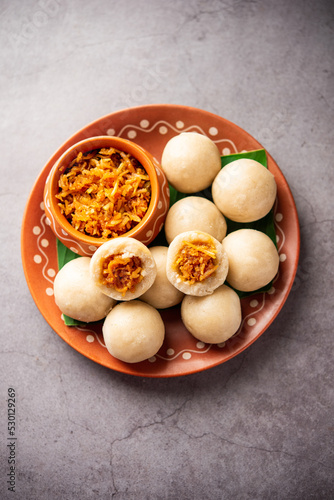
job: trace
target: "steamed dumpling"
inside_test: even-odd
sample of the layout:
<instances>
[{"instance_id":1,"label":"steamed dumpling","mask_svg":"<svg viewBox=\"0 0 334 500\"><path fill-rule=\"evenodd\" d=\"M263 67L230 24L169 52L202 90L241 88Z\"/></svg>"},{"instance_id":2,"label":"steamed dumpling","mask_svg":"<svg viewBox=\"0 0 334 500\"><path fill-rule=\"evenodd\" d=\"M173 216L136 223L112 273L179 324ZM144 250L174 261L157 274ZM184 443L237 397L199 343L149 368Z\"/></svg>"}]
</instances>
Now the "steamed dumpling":
<instances>
[{"instance_id":1,"label":"steamed dumpling","mask_svg":"<svg viewBox=\"0 0 334 500\"><path fill-rule=\"evenodd\" d=\"M203 342L217 344L225 341L236 333L241 323L242 316L240 299L236 292L227 286L223 285L218 288L210 295L202 297L187 296L183 299L181 307L181 315L183 323L191 334L197 339Z\"/></svg>"},{"instance_id":2,"label":"steamed dumpling","mask_svg":"<svg viewBox=\"0 0 334 500\"><path fill-rule=\"evenodd\" d=\"M150 247L150 251L155 261L157 269L157 274L153 285L139 298L158 309L163 309L175 306L180 303L184 295L183 293L173 286L167 278L166 269L168 247L160 246Z\"/></svg>"},{"instance_id":3,"label":"steamed dumpling","mask_svg":"<svg viewBox=\"0 0 334 500\"><path fill-rule=\"evenodd\" d=\"M106 318L103 325L103 336L106 347L109 353L116 358L128 363L135 363L143 361L155 355L159 350L163 343L165 334L165 328L164 323L158 311L150 305L138 300L133 301L118 303Z\"/></svg>"},{"instance_id":4,"label":"steamed dumpling","mask_svg":"<svg viewBox=\"0 0 334 500\"><path fill-rule=\"evenodd\" d=\"M168 249L166 271L167 269L167 277L172 284L182 292L189 295L201 296L210 294L219 286L224 283L228 270L228 261L227 256L220 242L207 233L199 231L189 231L180 234L174 238Z\"/></svg>"},{"instance_id":5,"label":"steamed dumpling","mask_svg":"<svg viewBox=\"0 0 334 500\"><path fill-rule=\"evenodd\" d=\"M212 193L213 201L222 213L228 218L234 221L243 223L257 220L265 216L271 209L276 198L277 188L274 176L269 170L257 161L250 159L239 159L228 164L218 173L212 185Z\"/></svg>"},{"instance_id":6,"label":"steamed dumpling","mask_svg":"<svg viewBox=\"0 0 334 500\"><path fill-rule=\"evenodd\" d=\"M279 256L275 245L271 239L264 233L260 231L252 229L241 229L231 233L225 237L222 243L224 250L228 256L229 266L227 281L232 287L238 290L247 292L254 291L263 287L270 283L277 273L279 265Z\"/></svg>"},{"instance_id":7,"label":"steamed dumpling","mask_svg":"<svg viewBox=\"0 0 334 500\"><path fill-rule=\"evenodd\" d=\"M135 299L148 290L155 280L156 274L156 267L155 262L148 248L142 243L134 238L126 237L120 237L111 240L101 245L91 258L90 271L93 280L103 293L117 300L125 301Z\"/></svg>"},{"instance_id":8,"label":"steamed dumpling","mask_svg":"<svg viewBox=\"0 0 334 500\"><path fill-rule=\"evenodd\" d=\"M91 277L89 272L91 259L88 257L80 257L66 263L57 274L54 283L54 293L55 301L62 313L76 320L83 322L93 322L98 321L104 318L116 303L116 300L107 296L101 292L100 288L96 285Z\"/></svg>"},{"instance_id":9,"label":"steamed dumpling","mask_svg":"<svg viewBox=\"0 0 334 500\"><path fill-rule=\"evenodd\" d=\"M194 132L184 132L174 137L168 141L163 151L161 163L162 168L170 184L179 191L185 193L194 193L208 188L221 168L220 152L215 144L207 136Z\"/></svg>"},{"instance_id":10,"label":"steamed dumpling","mask_svg":"<svg viewBox=\"0 0 334 500\"><path fill-rule=\"evenodd\" d=\"M174 203L169 210L165 222L165 232L166 238L169 244L180 233L192 230L197 230L206 232L221 242L226 235L227 225L224 217L215 204L205 198L197 196L188 196Z\"/></svg>"}]
</instances>

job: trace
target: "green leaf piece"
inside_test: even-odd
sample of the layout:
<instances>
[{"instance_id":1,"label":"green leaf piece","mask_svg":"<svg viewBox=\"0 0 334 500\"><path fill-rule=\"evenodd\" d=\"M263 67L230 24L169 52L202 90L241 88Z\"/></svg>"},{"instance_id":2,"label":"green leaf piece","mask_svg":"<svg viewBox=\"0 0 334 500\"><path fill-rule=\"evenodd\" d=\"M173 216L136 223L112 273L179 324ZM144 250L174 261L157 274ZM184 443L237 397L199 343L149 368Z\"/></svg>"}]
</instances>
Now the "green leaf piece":
<instances>
[{"instance_id":1,"label":"green leaf piece","mask_svg":"<svg viewBox=\"0 0 334 500\"><path fill-rule=\"evenodd\" d=\"M68 262L76 258L80 257L80 256L72 251L64 245L61 241L57 239L57 252L58 268L59 270Z\"/></svg>"},{"instance_id":2,"label":"green leaf piece","mask_svg":"<svg viewBox=\"0 0 334 500\"><path fill-rule=\"evenodd\" d=\"M256 150L247 152L231 154L232 155L221 156L221 163L222 167L226 166L229 163L236 160L246 158L251 159L257 161L267 168L267 158L266 153L264 149L260 149L262 150Z\"/></svg>"},{"instance_id":3,"label":"green leaf piece","mask_svg":"<svg viewBox=\"0 0 334 500\"><path fill-rule=\"evenodd\" d=\"M181 199L185 198L186 197L190 195L188 194L182 193L178 191L173 187L169 184L170 196L170 206L171 206L175 203Z\"/></svg>"}]
</instances>

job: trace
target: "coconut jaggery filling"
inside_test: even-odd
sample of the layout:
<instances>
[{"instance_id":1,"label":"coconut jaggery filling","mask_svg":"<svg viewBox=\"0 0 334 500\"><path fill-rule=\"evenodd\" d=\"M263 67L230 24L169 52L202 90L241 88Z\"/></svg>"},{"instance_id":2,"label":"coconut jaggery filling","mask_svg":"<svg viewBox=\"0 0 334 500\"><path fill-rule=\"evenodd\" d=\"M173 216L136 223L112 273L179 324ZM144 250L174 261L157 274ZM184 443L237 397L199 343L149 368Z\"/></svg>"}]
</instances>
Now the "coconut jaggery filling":
<instances>
[{"instance_id":1,"label":"coconut jaggery filling","mask_svg":"<svg viewBox=\"0 0 334 500\"><path fill-rule=\"evenodd\" d=\"M127 291L134 292L137 285L142 281L143 277L142 270L143 272L142 262L140 258L136 256L127 256L120 254L113 254L104 259L102 270L102 277L101 282L102 284L113 288L124 296Z\"/></svg>"},{"instance_id":2,"label":"coconut jaggery filling","mask_svg":"<svg viewBox=\"0 0 334 500\"><path fill-rule=\"evenodd\" d=\"M190 284L201 282L211 276L218 267L216 256L216 246L201 242L193 243L184 240L182 248L179 250L175 266L175 267L178 272L181 279L188 282Z\"/></svg>"},{"instance_id":3,"label":"coconut jaggery filling","mask_svg":"<svg viewBox=\"0 0 334 500\"><path fill-rule=\"evenodd\" d=\"M149 177L140 162L129 154L113 148L102 148L85 154L79 153L69 166L61 175L59 181L59 192L57 196L61 211L73 227L86 235L108 239L116 237L124 234L136 226L143 218L148 209L151 196L151 186Z\"/></svg>"}]
</instances>

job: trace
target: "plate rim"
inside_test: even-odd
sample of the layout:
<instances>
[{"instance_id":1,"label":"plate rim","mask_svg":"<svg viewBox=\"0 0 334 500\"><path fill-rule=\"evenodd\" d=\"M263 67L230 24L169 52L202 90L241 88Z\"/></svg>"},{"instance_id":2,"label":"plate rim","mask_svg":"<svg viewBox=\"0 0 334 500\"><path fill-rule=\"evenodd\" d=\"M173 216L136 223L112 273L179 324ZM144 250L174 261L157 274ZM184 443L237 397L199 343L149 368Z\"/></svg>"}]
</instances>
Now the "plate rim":
<instances>
[{"instance_id":1,"label":"plate rim","mask_svg":"<svg viewBox=\"0 0 334 500\"><path fill-rule=\"evenodd\" d=\"M231 121L211 112L194 107L177 104L149 104L147 105L141 105L129 108L125 108L106 114L82 127L68 138L50 157L35 180L31 189L24 210L21 229L21 259L25 277L29 290L36 305L39 311L52 329L65 343L90 360L97 363L106 368L123 373L135 376L150 378L169 378L189 375L208 370L226 362L238 355L252 345L269 327L277 317L284 305L291 291L297 271L300 252L300 225L296 206L291 189L283 173L269 152L249 133ZM268 158L268 163L272 162L279 171L284 183L284 187L292 204L293 215L297 231L295 243L296 248L290 282L281 298L278 306L264 326L246 345L242 345L234 351L228 354L224 359L213 362L208 366L193 368L181 373L174 373L136 372L133 365L125 363L117 367L111 367L102 363L92 355L84 353L74 344L63 338L54 328L50 320L41 310L39 306L38 294L32 285L29 275L28 264L25 257L25 248L26 243L24 230L27 223L28 211L32 197L43 177L47 175L47 167L56 161L59 156L73 143L77 142L77 137L81 136L85 131L118 114L122 114L126 112L137 113L141 113L145 110L150 109L162 109L167 110L176 109L182 112L186 110L204 115L213 117L223 122L229 126L247 136L265 150Z\"/></svg>"}]
</instances>

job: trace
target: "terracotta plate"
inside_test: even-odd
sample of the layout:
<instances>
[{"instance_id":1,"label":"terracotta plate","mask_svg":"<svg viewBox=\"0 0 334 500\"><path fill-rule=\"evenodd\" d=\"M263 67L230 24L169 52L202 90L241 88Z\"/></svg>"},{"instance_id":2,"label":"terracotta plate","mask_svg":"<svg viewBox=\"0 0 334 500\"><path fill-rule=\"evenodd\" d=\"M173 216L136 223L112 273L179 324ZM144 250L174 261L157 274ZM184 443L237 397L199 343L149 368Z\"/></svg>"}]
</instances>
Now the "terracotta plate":
<instances>
[{"instance_id":1,"label":"terracotta plate","mask_svg":"<svg viewBox=\"0 0 334 500\"><path fill-rule=\"evenodd\" d=\"M268 167L275 176L278 187L278 194L275 210L275 221L280 261L279 274L269 292L242 299L243 321L236 335L222 345L211 345L196 341L183 326L180 317L180 308L176 307L161 312L166 328L165 344L154 358L138 364L127 364L113 358L106 350L101 333L102 323L88 325L81 328L65 326L60 312L54 302L53 293L53 282L57 270L56 239L47 224L42 202L44 183L49 172L56 159L72 144L86 137L107 134L127 138L140 144L160 160L164 146L171 137L184 131L195 131L205 134L215 142L222 154L249 151L262 148L261 144L239 127L220 117L198 109L177 105L148 105L117 111L90 124L71 137L50 159L38 177L28 200L22 226L22 257L25 276L32 295L42 315L57 334L72 347L88 358L102 365L117 371L139 376L154 377L171 377L195 373L223 363L240 353L250 345L267 329L282 307L292 287L298 263L300 238L297 213L293 198L285 178L268 153Z\"/></svg>"}]
</instances>

